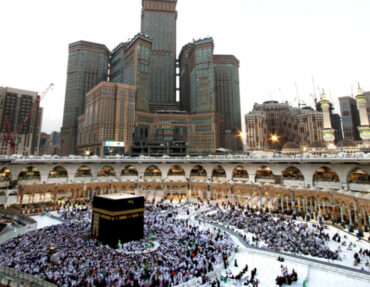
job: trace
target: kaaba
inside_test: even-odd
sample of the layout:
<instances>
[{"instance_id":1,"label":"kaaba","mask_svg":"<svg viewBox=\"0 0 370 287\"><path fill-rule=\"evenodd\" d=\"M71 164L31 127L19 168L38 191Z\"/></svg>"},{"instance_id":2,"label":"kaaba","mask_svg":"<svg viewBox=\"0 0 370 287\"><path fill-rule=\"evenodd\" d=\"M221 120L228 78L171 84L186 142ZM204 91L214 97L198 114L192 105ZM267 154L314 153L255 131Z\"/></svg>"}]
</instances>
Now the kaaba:
<instances>
[{"instance_id":1,"label":"kaaba","mask_svg":"<svg viewBox=\"0 0 370 287\"><path fill-rule=\"evenodd\" d=\"M93 201L93 208L91 230L92 236L104 244L108 244L115 249L119 243L125 243L131 241L143 239L144 229L144 197L125 194L110 194L108 195L102 195L94 196Z\"/></svg>"}]
</instances>

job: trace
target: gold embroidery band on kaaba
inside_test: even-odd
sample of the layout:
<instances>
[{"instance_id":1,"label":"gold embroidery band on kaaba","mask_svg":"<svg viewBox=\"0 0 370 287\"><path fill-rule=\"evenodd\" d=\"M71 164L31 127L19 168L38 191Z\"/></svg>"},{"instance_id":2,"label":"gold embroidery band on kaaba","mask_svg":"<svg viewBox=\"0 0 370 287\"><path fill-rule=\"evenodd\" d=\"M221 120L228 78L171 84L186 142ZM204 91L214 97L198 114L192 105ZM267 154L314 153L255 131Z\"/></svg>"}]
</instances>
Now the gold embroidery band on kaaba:
<instances>
[{"instance_id":1,"label":"gold embroidery band on kaaba","mask_svg":"<svg viewBox=\"0 0 370 287\"><path fill-rule=\"evenodd\" d=\"M144 212L144 208L132 209L131 210L119 211L114 212L98 208L93 208L93 211L96 212L107 215L111 216L128 215L140 212Z\"/></svg>"}]
</instances>

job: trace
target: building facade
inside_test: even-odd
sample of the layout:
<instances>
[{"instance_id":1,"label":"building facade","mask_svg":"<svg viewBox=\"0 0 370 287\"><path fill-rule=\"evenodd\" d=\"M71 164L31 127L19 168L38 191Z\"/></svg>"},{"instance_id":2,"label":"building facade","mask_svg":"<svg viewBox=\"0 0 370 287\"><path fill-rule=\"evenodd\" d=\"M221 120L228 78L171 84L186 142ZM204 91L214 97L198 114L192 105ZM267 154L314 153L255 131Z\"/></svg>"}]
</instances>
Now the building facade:
<instances>
[{"instance_id":1,"label":"building facade","mask_svg":"<svg viewBox=\"0 0 370 287\"><path fill-rule=\"evenodd\" d=\"M212 38L206 38L195 41L184 46L181 51L179 56L180 78L180 106L182 107L191 114L202 113L216 112L215 92L213 52L214 46L214 42Z\"/></svg>"},{"instance_id":2,"label":"building facade","mask_svg":"<svg viewBox=\"0 0 370 287\"><path fill-rule=\"evenodd\" d=\"M266 149L280 150L286 143L293 142L304 148L314 142L323 140L322 130L323 126L323 118L322 113L313 110L309 108L296 108L292 107L287 103L279 103L276 101L268 101L261 104L255 104L253 110L249 113L245 115L246 135L247 150L268 150Z\"/></svg>"},{"instance_id":3,"label":"building facade","mask_svg":"<svg viewBox=\"0 0 370 287\"><path fill-rule=\"evenodd\" d=\"M47 155L51 154L52 143L51 142L51 135L43 132L40 134L39 151L39 155Z\"/></svg>"},{"instance_id":4,"label":"building facade","mask_svg":"<svg viewBox=\"0 0 370 287\"><path fill-rule=\"evenodd\" d=\"M136 126L142 135L137 135L137 141L140 142L140 140L165 145L175 142L181 142L186 144L188 154L189 153L194 153L215 152L221 145L221 131L223 128L223 122L221 117L216 113L190 114L182 112L178 112L174 111L173 113L168 112L160 113L148 113L136 112Z\"/></svg>"},{"instance_id":5,"label":"building facade","mask_svg":"<svg viewBox=\"0 0 370 287\"><path fill-rule=\"evenodd\" d=\"M241 130L240 109L239 67L239 61L235 56L229 55L214 55L214 42L212 38L206 38L195 41L184 46L181 51L179 56L180 78L180 106L185 110L191 114L208 113L216 113L222 118L223 124L223 128L220 132L221 141L220 146L234 151L238 151L242 149L242 142L239 134Z\"/></svg>"},{"instance_id":6,"label":"building facade","mask_svg":"<svg viewBox=\"0 0 370 287\"><path fill-rule=\"evenodd\" d=\"M216 97L216 112L223 116L224 126L224 133L222 146L231 150L237 151L242 150L242 143L241 138L239 135L242 129L241 122L240 99L239 72L239 61L234 55L214 55L215 99Z\"/></svg>"},{"instance_id":7,"label":"building facade","mask_svg":"<svg viewBox=\"0 0 370 287\"><path fill-rule=\"evenodd\" d=\"M356 99L355 99L351 97L348 96L344 97L339 97L339 102L341 113L342 120L343 134L344 139L352 140L355 141L359 141L360 139L359 132L357 128L360 124L360 119Z\"/></svg>"},{"instance_id":8,"label":"building facade","mask_svg":"<svg viewBox=\"0 0 370 287\"><path fill-rule=\"evenodd\" d=\"M176 32L177 12L176 10L177 0L142 0L141 34L146 35L152 39L152 52L151 79L151 96L150 101L153 112L157 109L164 109L167 105L172 108L176 105Z\"/></svg>"},{"instance_id":9,"label":"building facade","mask_svg":"<svg viewBox=\"0 0 370 287\"><path fill-rule=\"evenodd\" d=\"M96 155L103 156L106 142L115 142L124 143L125 150L129 150L132 143L132 136L134 132L135 116L135 101L136 87L134 86L108 82L102 82L86 94L86 109L83 115L79 117L77 152L79 154L83 154L87 151Z\"/></svg>"},{"instance_id":10,"label":"building facade","mask_svg":"<svg viewBox=\"0 0 370 287\"><path fill-rule=\"evenodd\" d=\"M265 139L268 139L267 118L265 112L261 111L253 111L245 115L246 141L247 150L268 150L268 141Z\"/></svg>"},{"instance_id":11,"label":"building facade","mask_svg":"<svg viewBox=\"0 0 370 287\"><path fill-rule=\"evenodd\" d=\"M114 83L124 83L124 63L125 51L130 41L122 43L121 43L112 50L111 54L110 65L110 69L109 80Z\"/></svg>"},{"instance_id":12,"label":"building facade","mask_svg":"<svg viewBox=\"0 0 370 287\"><path fill-rule=\"evenodd\" d=\"M102 81L106 81L108 76L108 69L110 52L105 45L83 41L79 41L69 45L69 53L67 75L67 79L63 118L63 122L61 130L61 152L63 155L76 154L76 148L78 129L78 117L82 115L85 111L85 97L86 93Z\"/></svg>"},{"instance_id":13,"label":"building facade","mask_svg":"<svg viewBox=\"0 0 370 287\"><path fill-rule=\"evenodd\" d=\"M11 155L11 146L9 142L5 141L4 137L7 137L9 130L12 134L15 142L15 148L14 153L24 155L37 155L39 149L40 133L42 121L42 108L39 107L40 97L37 92L30 91L6 87L2 89L0 86L0 121L1 133L2 135L0 139L1 144L0 149L0 154L5 155Z\"/></svg>"},{"instance_id":14,"label":"building facade","mask_svg":"<svg viewBox=\"0 0 370 287\"><path fill-rule=\"evenodd\" d=\"M127 46L125 50L124 63L124 71L123 84L131 85L132 86L136 86L136 103L135 107L137 111L149 112L149 105L151 89L151 63L152 53L151 51L152 41L148 38L138 33L134 38Z\"/></svg>"}]
</instances>

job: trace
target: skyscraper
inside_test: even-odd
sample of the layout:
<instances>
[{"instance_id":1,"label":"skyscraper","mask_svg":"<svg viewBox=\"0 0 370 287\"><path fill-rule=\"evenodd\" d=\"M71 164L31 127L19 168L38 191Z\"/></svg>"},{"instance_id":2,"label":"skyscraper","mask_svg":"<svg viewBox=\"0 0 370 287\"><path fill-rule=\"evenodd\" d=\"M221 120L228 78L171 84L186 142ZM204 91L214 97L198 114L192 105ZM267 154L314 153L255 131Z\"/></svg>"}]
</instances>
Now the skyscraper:
<instances>
[{"instance_id":1,"label":"skyscraper","mask_svg":"<svg viewBox=\"0 0 370 287\"><path fill-rule=\"evenodd\" d=\"M355 99L351 97L347 96L345 97L339 97L340 110L341 110L342 123L344 139L347 139L355 141L359 141L360 137L359 132L357 128L360 124L360 122L359 111L358 111L356 99Z\"/></svg>"},{"instance_id":2,"label":"skyscraper","mask_svg":"<svg viewBox=\"0 0 370 287\"><path fill-rule=\"evenodd\" d=\"M242 150L242 145L241 138L239 137L239 133L242 129L241 124L240 98L239 75L239 61L234 55L214 55L214 67L216 110L219 114L223 115L225 132L223 146L232 150Z\"/></svg>"},{"instance_id":3,"label":"skyscraper","mask_svg":"<svg viewBox=\"0 0 370 287\"><path fill-rule=\"evenodd\" d=\"M125 51L130 42L123 42L125 43L120 43L116 48L115 47L111 53L111 58L110 73L109 78L110 76L110 81L114 83L124 83L124 63Z\"/></svg>"},{"instance_id":4,"label":"skyscraper","mask_svg":"<svg viewBox=\"0 0 370 287\"><path fill-rule=\"evenodd\" d=\"M78 117L84 113L85 109L85 97L86 93L102 81L106 81L108 74L108 68L110 52L105 45L83 41L79 41L69 45L69 52L66 89L63 119L63 125L61 129L61 151L62 155L76 154L76 145L78 129Z\"/></svg>"},{"instance_id":5,"label":"skyscraper","mask_svg":"<svg viewBox=\"0 0 370 287\"><path fill-rule=\"evenodd\" d=\"M37 155L39 148L40 134L42 118L42 108L40 108L38 103L40 99L40 97L37 92L29 91L6 87L2 89L0 86L0 127L2 133L8 134L8 128L15 138L15 154L30 155ZM9 143L4 141L2 136L0 139L0 154L5 155L11 155L11 147Z\"/></svg>"},{"instance_id":6,"label":"skyscraper","mask_svg":"<svg viewBox=\"0 0 370 287\"><path fill-rule=\"evenodd\" d=\"M214 78L213 55L214 42L212 38L204 38L206 39L201 39L192 43L192 46L188 53L190 90L187 96L190 102L190 108L189 112L192 114L214 112L216 111Z\"/></svg>"},{"instance_id":7,"label":"skyscraper","mask_svg":"<svg viewBox=\"0 0 370 287\"><path fill-rule=\"evenodd\" d=\"M141 34L146 35L152 39L152 55L151 78L151 95L150 102L153 110L163 109L167 106L171 108L176 106L176 30L177 12L176 10L177 0L142 0Z\"/></svg>"},{"instance_id":8,"label":"skyscraper","mask_svg":"<svg viewBox=\"0 0 370 287\"><path fill-rule=\"evenodd\" d=\"M102 141L111 140L109 135L100 130L99 135L103 134L105 138L99 138L100 143L92 145L91 134L89 141L86 126L89 111L85 106L85 94L91 97L90 92L95 86L104 81L132 86L135 90L135 105L131 114L135 123L135 129L142 132L136 132L133 142L141 150L148 150L141 144L154 144L167 145L174 144L184 146L189 150L197 153L214 152L217 148L224 147L234 150L241 150L241 142L237 134L240 129L239 62L233 55L213 55L214 43L212 38L201 39L188 44L182 50L179 57L180 75L180 103L176 98L176 42L177 0L142 0L141 32L130 41L121 43L111 52L103 45L82 41L70 44L67 85L62 132L62 154L66 155L76 153L77 129L79 137L79 153L88 146L97 151ZM131 141L130 137L126 137L128 146ZM223 122L227 122L226 128Z\"/></svg>"},{"instance_id":9,"label":"skyscraper","mask_svg":"<svg viewBox=\"0 0 370 287\"><path fill-rule=\"evenodd\" d=\"M79 154L83 154L85 150L87 150L101 156L104 154L104 150L107 141L112 142L120 142L124 148L129 150L132 140L132 134L134 133L135 115L135 100L136 90L135 86L108 82L101 82L86 94L86 111L79 119L77 149Z\"/></svg>"}]
</instances>

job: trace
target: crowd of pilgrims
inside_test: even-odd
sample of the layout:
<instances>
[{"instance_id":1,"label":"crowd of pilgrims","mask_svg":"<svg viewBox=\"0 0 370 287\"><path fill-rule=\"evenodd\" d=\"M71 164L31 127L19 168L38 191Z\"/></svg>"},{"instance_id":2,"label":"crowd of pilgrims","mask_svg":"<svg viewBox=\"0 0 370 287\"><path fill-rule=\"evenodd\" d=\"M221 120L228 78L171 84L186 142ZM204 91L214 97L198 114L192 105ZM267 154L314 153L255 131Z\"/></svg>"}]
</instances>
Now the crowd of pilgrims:
<instances>
[{"instance_id":1,"label":"crowd of pilgrims","mask_svg":"<svg viewBox=\"0 0 370 287\"><path fill-rule=\"evenodd\" d=\"M308 255L335 260L339 257L338 250L334 251L330 250L326 244L330 239L329 234L325 232L324 226L320 225L310 225L306 223L298 223L278 217L274 217L270 214L255 211L255 210L234 205L229 205L222 208L214 206L213 211L207 211L201 214L198 218L208 221L220 222L230 226L239 230L243 230L247 233L253 234L251 239L247 237L245 233L240 233L246 243L255 246L268 248L277 251L289 252L295 254Z\"/></svg>"},{"instance_id":2,"label":"crowd of pilgrims","mask_svg":"<svg viewBox=\"0 0 370 287\"><path fill-rule=\"evenodd\" d=\"M59 286L173 286L195 278L205 279L206 274L214 270L215 266L230 256L233 249L233 242L227 233L216 229L201 228L191 223L186 219L177 218L177 210L169 210L170 207L159 204L155 206L146 207L145 214L144 242L155 241L159 244L157 248L151 252L127 253L103 245L91 237L91 227L90 210L86 209L78 211L74 210L65 210L60 212L60 217L68 221L64 223L33 231L8 241L0 246L0 265L7 266L53 283ZM134 250L136 242L126 246L127 250ZM140 249L142 244L137 245Z\"/></svg>"},{"instance_id":3,"label":"crowd of pilgrims","mask_svg":"<svg viewBox=\"0 0 370 287\"><path fill-rule=\"evenodd\" d=\"M281 286L285 285L283 284L290 285L298 280L298 276L295 270L293 269L291 274L288 273L288 269L287 266L281 265L281 275L276 277L275 282L276 280L276 285Z\"/></svg>"}]
</instances>

